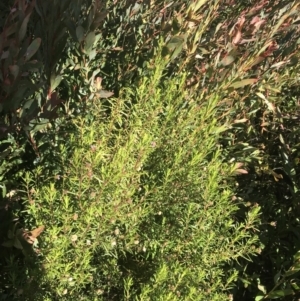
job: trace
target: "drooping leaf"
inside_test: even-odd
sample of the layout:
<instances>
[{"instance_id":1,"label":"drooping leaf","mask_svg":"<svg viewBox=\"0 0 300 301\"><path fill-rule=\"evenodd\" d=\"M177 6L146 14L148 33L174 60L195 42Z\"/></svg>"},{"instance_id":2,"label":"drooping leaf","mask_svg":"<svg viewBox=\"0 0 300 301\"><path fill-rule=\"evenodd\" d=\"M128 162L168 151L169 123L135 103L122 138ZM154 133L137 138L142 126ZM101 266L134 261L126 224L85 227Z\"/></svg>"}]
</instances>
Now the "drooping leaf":
<instances>
[{"instance_id":1,"label":"drooping leaf","mask_svg":"<svg viewBox=\"0 0 300 301\"><path fill-rule=\"evenodd\" d=\"M96 57L97 53L96 49L92 49L89 53L89 60L91 61Z\"/></svg>"},{"instance_id":2,"label":"drooping leaf","mask_svg":"<svg viewBox=\"0 0 300 301\"><path fill-rule=\"evenodd\" d=\"M34 98L33 97L27 101L26 102L20 110L20 117L24 120L30 120L33 118L35 118L38 113L39 109L38 101Z\"/></svg>"},{"instance_id":3,"label":"drooping leaf","mask_svg":"<svg viewBox=\"0 0 300 301\"><path fill-rule=\"evenodd\" d=\"M174 50L170 58L171 61L175 59L181 52L183 48L183 44L180 44L182 45L178 45L180 46Z\"/></svg>"},{"instance_id":4,"label":"drooping leaf","mask_svg":"<svg viewBox=\"0 0 300 301\"><path fill-rule=\"evenodd\" d=\"M10 36L11 34L15 33L18 27L17 28L18 24L16 23L15 23L10 26L4 29L3 31L6 37Z\"/></svg>"},{"instance_id":5,"label":"drooping leaf","mask_svg":"<svg viewBox=\"0 0 300 301\"><path fill-rule=\"evenodd\" d=\"M76 34L77 38L80 43L84 40L84 28L82 26L78 26L76 29Z\"/></svg>"},{"instance_id":6,"label":"drooping leaf","mask_svg":"<svg viewBox=\"0 0 300 301\"><path fill-rule=\"evenodd\" d=\"M84 48L86 53L87 53L88 55L91 50L93 46L96 39L95 31L94 33L93 31L89 33L85 39L85 46Z\"/></svg>"},{"instance_id":7,"label":"drooping leaf","mask_svg":"<svg viewBox=\"0 0 300 301\"><path fill-rule=\"evenodd\" d=\"M298 252L294 255L294 261L300 260L300 251L296 251Z\"/></svg>"},{"instance_id":8,"label":"drooping leaf","mask_svg":"<svg viewBox=\"0 0 300 301\"><path fill-rule=\"evenodd\" d=\"M41 120L39 121L34 121L30 122L29 127L29 131L31 131L31 133L35 133L39 131L44 129L49 124L49 120L47 119L41 118Z\"/></svg>"},{"instance_id":9,"label":"drooping leaf","mask_svg":"<svg viewBox=\"0 0 300 301\"><path fill-rule=\"evenodd\" d=\"M294 291L291 289L282 289L284 290L279 290L273 291L268 294L268 298L271 299L276 299L290 295L294 294Z\"/></svg>"},{"instance_id":10,"label":"drooping leaf","mask_svg":"<svg viewBox=\"0 0 300 301\"><path fill-rule=\"evenodd\" d=\"M262 99L263 99L266 104L267 105L269 110L272 110L275 114L275 107L262 93L258 92L255 94L257 95Z\"/></svg>"},{"instance_id":11,"label":"drooping leaf","mask_svg":"<svg viewBox=\"0 0 300 301\"><path fill-rule=\"evenodd\" d=\"M36 39L32 41L32 42L27 49L25 56L25 61L27 61L36 53L40 46L41 42L41 38L36 38Z\"/></svg>"},{"instance_id":12,"label":"drooping leaf","mask_svg":"<svg viewBox=\"0 0 300 301\"><path fill-rule=\"evenodd\" d=\"M290 276L300 271L300 263L296 264L294 264L290 270L285 273L285 276Z\"/></svg>"},{"instance_id":13,"label":"drooping leaf","mask_svg":"<svg viewBox=\"0 0 300 301\"><path fill-rule=\"evenodd\" d=\"M184 42L184 38L181 36L175 36L173 37L168 41L167 46L170 51L173 51L178 48L181 47Z\"/></svg>"},{"instance_id":14,"label":"drooping leaf","mask_svg":"<svg viewBox=\"0 0 300 301\"><path fill-rule=\"evenodd\" d=\"M18 37L20 43L24 38L27 30L27 28L28 22L30 18L31 14L30 12L24 19L20 28L19 32L18 33Z\"/></svg>"},{"instance_id":15,"label":"drooping leaf","mask_svg":"<svg viewBox=\"0 0 300 301\"><path fill-rule=\"evenodd\" d=\"M60 75L55 75L54 72L51 76L50 81L50 93L54 91L58 86L62 80L62 76Z\"/></svg>"},{"instance_id":16,"label":"drooping leaf","mask_svg":"<svg viewBox=\"0 0 300 301\"><path fill-rule=\"evenodd\" d=\"M170 39L167 43L165 47L162 52L163 56L170 54L171 54L170 61L174 60L180 53L182 50L184 45L185 37L185 36L180 35L182 36L175 36Z\"/></svg>"},{"instance_id":17,"label":"drooping leaf","mask_svg":"<svg viewBox=\"0 0 300 301\"><path fill-rule=\"evenodd\" d=\"M294 282L292 282L291 285L292 286L294 290L299 291L300 289L300 287L298 283Z\"/></svg>"},{"instance_id":18,"label":"drooping leaf","mask_svg":"<svg viewBox=\"0 0 300 301\"><path fill-rule=\"evenodd\" d=\"M254 84L256 83L258 79L243 79L245 80L238 81L231 84L230 87L235 88L240 88L245 86Z\"/></svg>"},{"instance_id":19,"label":"drooping leaf","mask_svg":"<svg viewBox=\"0 0 300 301\"><path fill-rule=\"evenodd\" d=\"M277 284L281 276L281 271L279 271L274 277L274 283Z\"/></svg>"},{"instance_id":20,"label":"drooping leaf","mask_svg":"<svg viewBox=\"0 0 300 301\"><path fill-rule=\"evenodd\" d=\"M259 284L258 287L258 289L264 293L265 295L267 291L266 292L266 287L262 285Z\"/></svg>"},{"instance_id":21,"label":"drooping leaf","mask_svg":"<svg viewBox=\"0 0 300 301\"><path fill-rule=\"evenodd\" d=\"M209 0L199 0L195 2L194 11L196 12Z\"/></svg>"},{"instance_id":22,"label":"drooping leaf","mask_svg":"<svg viewBox=\"0 0 300 301\"><path fill-rule=\"evenodd\" d=\"M276 34L277 32L280 27L284 22L287 18L288 19L291 15L299 13L296 9L296 8L298 5L297 3L294 7L294 9L292 9L287 13L282 16L277 23L273 28L271 32L270 37L274 36L275 32Z\"/></svg>"},{"instance_id":23,"label":"drooping leaf","mask_svg":"<svg viewBox=\"0 0 300 301\"><path fill-rule=\"evenodd\" d=\"M263 299L264 297L264 295L258 295L255 297L255 301L259 301Z\"/></svg>"}]
</instances>

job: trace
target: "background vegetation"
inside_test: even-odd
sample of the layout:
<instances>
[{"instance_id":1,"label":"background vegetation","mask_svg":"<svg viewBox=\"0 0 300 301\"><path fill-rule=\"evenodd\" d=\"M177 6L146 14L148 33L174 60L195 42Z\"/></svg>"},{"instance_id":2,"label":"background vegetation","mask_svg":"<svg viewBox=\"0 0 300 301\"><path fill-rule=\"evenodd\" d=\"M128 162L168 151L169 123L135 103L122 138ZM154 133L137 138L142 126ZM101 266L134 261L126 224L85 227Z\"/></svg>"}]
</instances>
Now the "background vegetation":
<instances>
[{"instance_id":1,"label":"background vegetation","mask_svg":"<svg viewBox=\"0 0 300 301\"><path fill-rule=\"evenodd\" d=\"M0 181L1 188L0 269L1 278L0 299L5 300L263 300L299 300L299 167L300 145L298 140L300 115L299 106L299 3L295 1L141 1L7 0L0 3Z\"/></svg>"}]
</instances>

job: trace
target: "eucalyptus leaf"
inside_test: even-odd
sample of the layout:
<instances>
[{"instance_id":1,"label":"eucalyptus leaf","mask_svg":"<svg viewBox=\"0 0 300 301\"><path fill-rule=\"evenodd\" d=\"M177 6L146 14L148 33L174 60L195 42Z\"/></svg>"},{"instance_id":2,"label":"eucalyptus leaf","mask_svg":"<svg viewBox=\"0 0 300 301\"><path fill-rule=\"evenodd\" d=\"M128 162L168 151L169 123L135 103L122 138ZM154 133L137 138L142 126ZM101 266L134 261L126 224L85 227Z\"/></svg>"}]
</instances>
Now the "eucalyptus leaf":
<instances>
[{"instance_id":1,"label":"eucalyptus leaf","mask_svg":"<svg viewBox=\"0 0 300 301\"><path fill-rule=\"evenodd\" d=\"M52 92L58 87L62 80L63 79L61 75L58 75L52 74L50 78L50 92Z\"/></svg>"},{"instance_id":2,"label":"eucalyptus leaf","mask_svg":"<svg viewBox=\"0 0 300 301\"><path fill-rule=\"evenodd\" d=\"M38 50L41 44L41 38L36 38L36 39L32 41L32 42L27 49L25 56L25 61L28 61Z\"/></svg>"},{"instance_id":3,"label":"eucalyptus leaf","mask_svg":"<svg viewBox=\"0 0 300 301\"><path fill-rule=\"evenodd\" d=\"M268 294L268 298L271 299L276 299L290 295L294 294L294 293L293 289L281 289L283 290L279 290L273 291L269 293Z\"/></svg>"},{"instance_id":4,"label":"eucalyptus leaf","mask_svg":"<svg viewBox=\"0 0 300 301\"><path fill-rule=\"evenodd\" d=\"M18 37L20 43L24 38L26 34L28 22L30 18L31 14L30 12L24 19L20 28L20 29L18 33Z\"/></svg>"},{"instance_id":5,"label":"eucalyptus leaf","mask_svg":"<svg viewBox=\"0 0 300 301\"><path fill-rule=\"evenodd\" d=\"M254 84L259 80L255 78L250 78L252 79L246 79L239 81L237 81L231 84L230 87L235 88L241 88L245 86Z\"/></svg>"},{"instance_id":6,"label":"eucalyptus leaf","mask_svg":"<svg viewBox=\"0 0 300 301\"><path fill-rule=\"evenodd\" d=\"M86 53L89 55L90 52L93 46L96 39L95 31L94 33L93 31L91 32L86 36L85 40L85 44L84 48Z\"/></svg>"},{"instance_id":7,"label":"eucalyptus leaf","mask_svg":"<svg viewBox=\"0 0 300 301\"><path fill-rule=\"evenodd\" d=\"M29 127L30 125L30 131L31 133L35 133L42 130L46 128L49 123L49 120L47 119L41 118L41 120L39 121L34 121L30 122Z\"/></svg>"},{"instance_id":8,"label":"eucalyptus leaf","mask_svg":"<svg viewBox=\"0 0 300 301\"><path fill-rule=\"evenodd\" d=\"M175 36L171 38L168 42L166 46L167 46L169 50L174 51L179 48L182 48L182 46L184 42L184 37L182 36Z\"/></svg>"},{"instance_id":9,"label":"eucalyptus leaf","mask_svg":"<svg viewBox=\"0 0 300 301\"><path fill-rule=\"evenodd\" d=\"M92 49L89 54L89 60L91 61L92 60L96 57L97 53L96 49Z\"/></svg>"},{"instance_id":10,"label":"eucalyptus leaf","mask_svg":"<svg viewBox=\"0 0 300 301\"><path fill-rule=\"evenodd\" d=\"M264 295L258 295L255 297L255 301L259 301L263 299L264 297Z\"/></svg>"},{"instance_id":11,"label":"eucalyptus leaf","mask_svg":"<svg viewBox=\"0 0 300 301\"><path fill-rule=\"evenodd\" d=\"M266 286L260 285L259 283L258 288L258 289L264 293L265 295L267 291L266 289Z\"/></svg>"},{"instance_id":12,"label":"eucalyptus leaf","mask_svg":"<svg viewBox=\"0 0 300 301\"><path fill-rule=\"evenodd\" d=\"M294 256L294 261L296 261L300 260L300 251L297 251L295 255Z\"/></svg>"},{"instance_id":13,"label":"eucalyptus leaf","mask_svg":"<svg viewBox=\"0 0 300 301\"><path fill-rule=\"evenodd\" d=\"M77 40L81 43L84 39L84 28L82 26L78 26L76 29L76 34Z\"/></svg>"}]
</instances>

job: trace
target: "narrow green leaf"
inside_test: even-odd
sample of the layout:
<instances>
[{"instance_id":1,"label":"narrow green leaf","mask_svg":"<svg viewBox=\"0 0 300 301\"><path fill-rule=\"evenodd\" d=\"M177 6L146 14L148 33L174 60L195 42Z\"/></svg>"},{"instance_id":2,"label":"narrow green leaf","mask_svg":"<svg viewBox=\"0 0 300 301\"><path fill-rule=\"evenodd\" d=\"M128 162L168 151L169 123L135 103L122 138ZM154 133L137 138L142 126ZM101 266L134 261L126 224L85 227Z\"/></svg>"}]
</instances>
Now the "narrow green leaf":
<instances>
[{"instance_id":1,"label":"narrow green leaf","mask_svg":"<svg viewBox=\"0 0 300 301\"><path fill-rule=\"evenodd\" d=\"M300 285L299 287L298 283L294 282L292 282L291 285L292 286L294 290L299 291L300 289Z\"/></svg>"},{"instance_id":2,"label":"narrow green leaf","mask_svg":"<svg viewBox=\"0 0 300 301\"><path fill-rule=\"evenodd\" d=\"M261 285L258 285L258 289L264 293L265 295L267 291L265 286Z\"/></svg>"},{"instance_id":3,"label":"narrow green leaf","mask_svg":"<svg viewBox=\"0 0 300 301\"><path fill-rule=\"evenodd\" d=\"M279 139L282 144L285 144L284 138L283 138L282 134L279 134Z\"/></svg>"},{"instance_id":4,"label":"narrow green leaf","mask_svg":"<svg viewBox=\"0 0 300 301\"><path fill-rule=\"evenodd\" d=\"M23 106L20 110L20 116L22 119L28 117L32 116L33 112L34 114L38 108L38 104L36 100L37 99L31 98L33 99L28 100Z\"/></svg>"},{"instance_id":5,"label":"narrow green leaf","mask_svg":"<svg viewBox=\"0 0 300 301\"><path fill-rule=\"evenodd\" d=\"M24 19L20 28L19 32L18 33L18 37L20 43L24 38L27 30L27 28L28 22L30 18L31 14L30 12Z\"/></svg>"},{"instance_id":6,"label":"narrow green leaf","mask_svg":"<svg viewBox=\"0 0 300 301\"><path fill-rule=\"evenodd\" d=\"M281 272L279 271L274 277L274 283L277 284L281 276Z\"/></svg>"},{"instance_id":7,"label":"narrow green leaf","mask_svg":"<svg viewBox=\"0 0 300 301\"><path fill-rule=\"evenodd\" d=\"M84 39L84 30L82 26L78 26L76 29L76 36L79 42L81 43Z\"/></svg>"},{"instance_id":8,"label":"narrow green leaf","mask_svg":"<svg viewBox=\"0 0 300 301\"><path fill-rule=\"evenodd\" d=\"M277 23L273 28L271 32L270 38L271 37L273 37L277 32L280 27L286 20L287 19L292 15L296 13L298 13L298 11L296 10L292 10L282 16ZM296 4L295 8L297 6Z\"/></svg>"},{"instance_id":9,"label":"narrow green leaf","mask_svg":"<svg viewBox=\"0 0 300 301\"><path fill-rule=\"evenodd\" d=\"M7 28L4 29L6 37L10 36L10 35L15 33L17 29L18 24L16 23L13 24Z\"/></svg>"},{"instance_id":10,"label":"narrow green leaf","mask_svg":"<svg viewBox=\"0 0 300 301\"><path fill-rule=\"evenodd\" d=\"M5 198L7 191L6 186L3 182L3 185L1 185L2 187L2 197ZM3 153L5 152L2 152L1 155L2 159L3 157ZM10 154L10 150L8 148L8 150Z\"/></svg>"},{"instance_id":11,"label":"narrow green leaf","mask_svg":"<svg viewBox=\"0 0 300 301\"><path fill-rule=\"evenodd\" d=\"M255 301L259 301L263 299L264 297L264 295L258 295L255 297Z\"/></svg>"},{"instance_id":12,"label":"narrow green leaf","mask_svg":"<svg viewBox=\"0 0 300 301\"><path fill-rule=\"evenodd\" d=\"M296 261L300 259L300 251L296 251L298 252L294 255L294 261Z\"/></svg>"},{"instance_id":13,"label":"narrow green leaf","mask_svg":"<svg viewBox=\"0 0 300 301\"><path fill-rule=\"evenodd\" d=\"M291 266L290 270L285 273L285 276L289 276L294 274L300 271L300 263L298 262L296 263L294 263L292 267Z\"/></svg>"},{"instance_id":14,"label":"narrow green leaf","mask_svg":"<svg viewBox=\"0 0 300 301\"><path fill-rule=\"evenodd\" d=\"M89 54L89 60L92 60L96 57L97 53L96 49L92 49Z\"/></svg>"},{"instance_id":15,"label":"narrow green leaf","mask_svg":"<svg viewBox=\"0 0 300 301\"><path fill-rule=\"evenodd\" d=\"M245 79L240 81L234 82L234 83L230 85L230 87L235 88L239 88L243 87L247 85L251 85L256 83L257 81L257 79Z\"/></svg>"},{"instance_id":16,"label":"narrow green leaf","mask_svg":"<svg viewBox=\"0 0 300 301\"><path fill-rule=\"evenodd\" d=\"M93 46L96 39L96 36L94 32L90 32L85 39L85 46L84 48L86 53L89 54L89 53Z\"/></svg>"},{"instance_id":17,"label":"narrow green leaf","mask_svg":"<svg viewBox=\"0 0 300 301\"><path fill-rule=\"evenodd\" d=\"M170 58L171 61L175 59L181 52L183 48L183 44L182 43L179 47L174 50Z\"/></svg>"},{"instance_id":18,"label":"narrow green leaf","mask_svg":"<svg viewBox=\"0 0 300 301\"><path fill-rule=\"evenodd\" d=\"M49 123L49 120L48 119L40 118L42 119L38 122L31 122L30 124L30 128L31 126L30 131L31 133L35 133L46 128Z\"/></svg>"},{"instance_id":19,"label":"narrow green leaf","mask_svg":"<svg viewBox=\"0 0 300 301\"><path fill-rule=\"evenodd\" d=\"M173 37L168 41L167 46L169 50L173 51L183 45L184 41L184 38L181 36L177 36Z\"/></svg>"},{"instance_id":20,"label":"narrow green leaf","mask_svg":"<svg viewBox=\"0 0 300 301\"><path fill-rule=\"evenodd\" d=\"M50 92L53 92L58 86L62 80L62 76L58 75L57 77L55 74L52 74L50 80Z\"/></svg>"},{"instance_id":21,"label":"narrow green leaf","mask_svg":"<svg viewBox=\"0 0 300 301\"><path fill-rule=\"evenodd\" d=\"M198 2L197 0L194 8L194 12L196 12L209 0L198 0Z\"/></svg>"},{"instance_id":22,"label":"narrow green leaf","mask_svg":"<svg viewBox=\"0 0 300 301\"><path fill-rule=\"evenodd\" d=\"M294 293L295 292L291 289L285 289L283 290L279 290L271 292L268 294L268 298L271 299L275 299L290 295Z\"/></svg>"},{"instance_id":23,"label":"narrow green leaf","mask_svg":"<svg viewBox=\"0 0 300 301\"><path fill-rule=\"evenodd\" d=\"M184 45L185 37L186 36L175 36L170 39L166 45L166 49L164 51L163 55L171 54L170 61L174 60L180 53L182 50Z\"/></svg>"},{"instance_id":24,"label":"narrow green leaf","mask_svg":"<svg viewBox=\"0 0 300 301\"><path fill-rule=\"evenodd\" d=\"M41 38L36 38L36 39L32 41L32 43L28 46L25 56L25 61L28 61L37 51L40 46L41 42Z\"/></svg>"}]
</instances>

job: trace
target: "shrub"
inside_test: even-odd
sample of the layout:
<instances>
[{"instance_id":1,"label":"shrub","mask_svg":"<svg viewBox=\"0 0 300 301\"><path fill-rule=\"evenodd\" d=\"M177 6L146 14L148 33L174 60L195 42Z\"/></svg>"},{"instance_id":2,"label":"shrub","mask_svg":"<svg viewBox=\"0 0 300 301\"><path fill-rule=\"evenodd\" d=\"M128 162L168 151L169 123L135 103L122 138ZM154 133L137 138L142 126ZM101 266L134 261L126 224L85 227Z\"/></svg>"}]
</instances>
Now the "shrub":
<instances>
[{"instance_id":1,"label":"shrub","mask_svg":"<svg viewBox=\"0 0 300 301\"><path fill-rule=\"evenodd\" d=\"M6 250L0 265L4 273L4 291L31 299L39 280L40 286L35 295L37 299L65 299L78 297L88 299L172 299L231 298L230 292L238 299L292 298L300 286L293 276L298 270L298 250L299 174L298 111L299 85L298 22L299 4L288 1L192 1L188 2L154 1L133 3L129 1L69 1L30 1L18 0L11 11L12 0L0 4L10 15L5 23L0 15L0 38L1 58L0 99L2 128L0 180L4 207L16 205L14 209L10 229L1 229L1 234L7 234L5 245L17 248ZM30 247L26 241L34 242L44 228L43 223L46 227L39 246ZM25 195L20 194L20 178L29 170L25 178ZM260 223L253 228L261 207ZM259 253L254 262L249 262L253 253ZM101 216L104 225L95 224ZM108 100L103 99L112 95L114 91L115 98ZM33 57L29 64L27 52ZM108 90L102 90L102 81ZM24 231L24 225L33 231ZM236 236L239 228L242 236ZM253 249L247 249L253 242Z\"/></svg>"},{"instance_id":2,"label":"shrub","mask_svg":"<svg viewBox=\"0 0 300 301\"><path fill-rule=\"evenodd\" d=\"M92 121L81 116L73 120L79 131L68 137L67 144L74 145L74 152L70 158L63 142L59 145L64 167L64 171L48 181L36 181L43 173L42 166L34 173L28 173L25 181L28 195L25 218L29 227L44 225L45 231L36 250L39 255L37 260L42 270L40 275L37 267L28 271L41 286L40 294L52 300L56 298L63 300L78 298L84 300L180 300L185 299L194 300L230 300L229 290L237 276L237 270L224 270L225 263L255 254L258 250L257 239L254 233L260 207L253 208L244 223L234 222L233 215L239 206L232 200L231 181L227 179L237 167L220 162L220 150L215 147L218 135L224 128L215 121L216 108L219 100L216 94L206 99L197 93L190 95L183 89L186 80L185 75L161 82L164 64L159 55L152 63L156 66L136 89L123 89L121 97L112 100L108 117L107 107L98 101L94 101L95 116Z\"/></svg>"}]
</instances>

